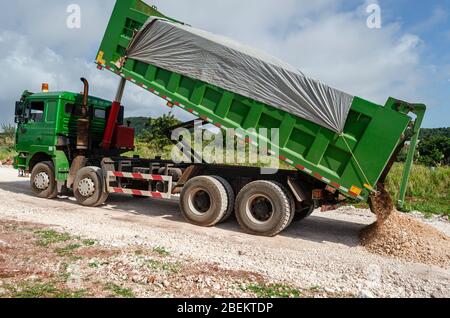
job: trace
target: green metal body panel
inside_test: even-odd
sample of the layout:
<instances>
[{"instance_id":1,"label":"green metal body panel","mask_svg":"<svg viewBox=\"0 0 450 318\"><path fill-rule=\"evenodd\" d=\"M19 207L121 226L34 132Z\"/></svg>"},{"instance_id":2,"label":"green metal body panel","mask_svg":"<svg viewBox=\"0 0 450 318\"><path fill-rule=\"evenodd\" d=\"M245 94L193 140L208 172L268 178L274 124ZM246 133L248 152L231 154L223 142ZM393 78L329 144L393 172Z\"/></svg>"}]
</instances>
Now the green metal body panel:
<instances>
[{"instance_id":1,"label":"green metal body panel","mask_svg":"<svg viewBox=\"0 0 450 318\"><path fill-rule=\"evenodd\" d=\"M65 137L74 142L76 138L77 130L77 121L79 117L66 111L67 105L80 105L82 100L82 95L66 92L52 92L50 93L39 93L33 94L25 99L25 104L29 104L35 102L44 102L44 108L43 119L37 123L30 120L25 123L19 123L16 135L16 143L15 147L18 154L14 161L15 168L29 171L30 163L36 155L46 156L52 159L55 165L56 177L57 181L66 181L70 167L70 163L64 151L58 150L57 144L59 137ZM93 97L89 97L88 102L89 107L98 110L104 111L105 116L101 118L95 116L95 112L92 112L91 129L90 134L92 138L92 143L100 145L102 138L104 129L106 125L106 109L111 106L111 102L101 99Z\"/></svg>"},{"instance_id":2,"label":"green metal body panel","mask_svg":"<svg viewBox=\"0 0 450 318\"><path fill-rule=\"evenodd\" d=\"M368 199L370 193L377 183L392 157L412 119L404 109L388 107L388 104L398 105L407 104L390 98L386 107L372 103L361 98L355 97L343 134L339 134L308 121L273 107L222 89L213 85L144 63L128 59L123 68L118 69L115 63L123 57L135 31L142 27L150 15L161 15L156 11L148 7L139 0L121 0L117 2L99 50L96 62L102 68L106 68L149 91L186 110L223 128L243 129L248 142L262 139L251 133L251 129L266 128L279 128L280 149L271 144L273 150L279 150L280 158L303 173L307 173L335 188L345 195L364 201Z\"/></svg>"}]
</instances>

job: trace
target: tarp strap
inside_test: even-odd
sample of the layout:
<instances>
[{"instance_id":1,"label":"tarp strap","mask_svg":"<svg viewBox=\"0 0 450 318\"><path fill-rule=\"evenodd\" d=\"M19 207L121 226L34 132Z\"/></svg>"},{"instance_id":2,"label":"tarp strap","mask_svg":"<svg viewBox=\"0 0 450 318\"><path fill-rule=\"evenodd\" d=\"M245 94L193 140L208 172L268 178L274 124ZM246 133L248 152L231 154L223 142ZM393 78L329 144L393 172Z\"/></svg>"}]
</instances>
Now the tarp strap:
<instances>
[{"instance_id":1,"label":"tarp strap","mask_svg":"<svg viewBox=\"0 0 450 318\"><path fill-rule=\"evenodd\" d=\"M344 141L355 162L357 166L361 172L364 178L366 183L365 187L372 192L375 190L371 187L371 186L367 176L364 171L364 170L359 162L357 158L354 154L350 146L345 137L345 134L343 133L339 135L341 136Z\"/></svg>"}]
</instances>

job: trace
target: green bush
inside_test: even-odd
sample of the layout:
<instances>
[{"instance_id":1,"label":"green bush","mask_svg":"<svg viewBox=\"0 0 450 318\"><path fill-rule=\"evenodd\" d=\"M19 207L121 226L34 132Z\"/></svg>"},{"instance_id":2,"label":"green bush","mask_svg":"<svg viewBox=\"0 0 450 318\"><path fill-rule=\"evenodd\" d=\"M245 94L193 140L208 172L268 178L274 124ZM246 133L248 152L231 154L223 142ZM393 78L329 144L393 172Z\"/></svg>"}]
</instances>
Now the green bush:
<instances>
[{"instance_id":1,"label":"green bush","mask_svg":"<svg viewBox=\"0 0 450 318\"><path fill-rule=\"evenodd\" d=\"M414 165L412 169L407 191L406 195L405 210L410 211L415 210L427 213L450 215L450 167L447 166L432 168L420 165ZM397 199L399 195L399 188L402 180L404 164L395 164L390 173L386 182L387 189L389 190L393 198Z\"/></svg>"}]
</instances>

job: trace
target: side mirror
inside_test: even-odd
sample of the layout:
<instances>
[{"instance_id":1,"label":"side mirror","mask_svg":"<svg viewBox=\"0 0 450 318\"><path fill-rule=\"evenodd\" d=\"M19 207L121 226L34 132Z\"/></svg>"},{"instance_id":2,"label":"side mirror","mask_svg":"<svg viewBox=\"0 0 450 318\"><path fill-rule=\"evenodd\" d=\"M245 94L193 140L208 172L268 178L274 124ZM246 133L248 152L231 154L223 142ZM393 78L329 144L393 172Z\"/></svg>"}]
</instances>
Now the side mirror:
<instances>
[{"instance_id":1,"label":"side mirror","mask_svg":"<svg viewBox=\"0 0 450 318\"><path fill-rule=\"evenodd\" d=\"M15 123L22 123L26 122L28 118L25 105L23 102L18 101L17 103L16 101L15 112Z\"/></svg>"},{"instance_id":2,"label":"side mirror","mask_svg":"<svg viewBox=\"0 0 450 318\"><path fill-rule=\"evenodd\" d=\"M19 123L21 122L21 118L23 118L23 106L22 102L16 102L15 109L15 123Z\"/></svg>"}]
</instances>

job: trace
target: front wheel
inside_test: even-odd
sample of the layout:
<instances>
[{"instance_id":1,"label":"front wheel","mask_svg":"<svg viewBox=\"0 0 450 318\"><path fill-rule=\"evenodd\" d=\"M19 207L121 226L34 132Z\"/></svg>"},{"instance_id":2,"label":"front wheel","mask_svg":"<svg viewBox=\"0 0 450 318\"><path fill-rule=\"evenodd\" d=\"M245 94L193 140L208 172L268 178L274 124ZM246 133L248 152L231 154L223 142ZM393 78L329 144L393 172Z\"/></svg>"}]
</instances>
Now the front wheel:
<instances>
[{"instance_id":1,"label":"front wheel","mask_svg":"<svg viewBox=\"0 0 450 318\"><path fill-rule=\"evenodd\" d=\"M42 198L51 199L56 198L58 194L57 189L57 184L56 182L54 165L51 161L47 161L36 164L32 170L30 181L32 190L38 197Z\"/></svg>"},{"instance_id":2,"label":"front wheel","mask_svg":"<svg viewBox=\"0 0 450 318\"><path fill-rule=\"evenodd\" d=\"M73 192L76 199L78 203L84 206L90 207L94 207L102 205L106 200L108 196L108 193L104 191L104 183L101 169L97 167L85 167L80 169L75 178L73 186Z\"/></svg>"}]
</instances>

